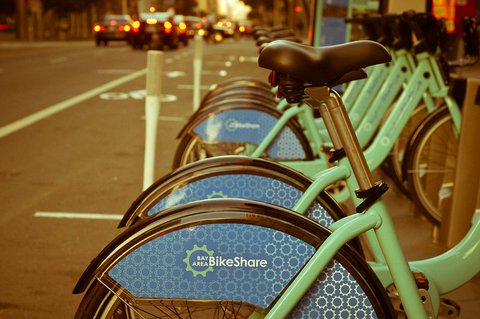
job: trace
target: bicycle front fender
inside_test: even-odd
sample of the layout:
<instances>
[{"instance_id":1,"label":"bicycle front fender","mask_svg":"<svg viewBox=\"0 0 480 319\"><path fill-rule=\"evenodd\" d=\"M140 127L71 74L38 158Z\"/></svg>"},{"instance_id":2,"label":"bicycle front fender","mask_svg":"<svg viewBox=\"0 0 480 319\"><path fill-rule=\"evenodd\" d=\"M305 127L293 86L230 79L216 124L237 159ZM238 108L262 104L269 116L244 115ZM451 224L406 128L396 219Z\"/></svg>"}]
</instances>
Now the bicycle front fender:
<instances>
[{"instance_id":1,"label":"bicycle front fender","mask_svg":"<svg viewBox=\"0 0 480 319\"><path fill-rule=\"evenodd\" d=\"M288 119L282 127L276 127L280 129L278 133L271 132L281 117L282 113L272 108L256 106L252 106L247 104L234 104L223 107L216 108L213 110L209 109L199 113L195 120L189 123L187 128L183 130L182 134L190 134L201 140L206 145L212 145L222 143L242 143L257 146L261 144L267 137L272 138L272 142L268 146L266 150L266 156L271 159L280 160L306 160L313 159L313 153L308 140L298 122L293 118Z\"/></svg>"},{"instance_id":2,"label":"bicycle front fender","mask_svg":"<svg viewBox=\"0 0 480 319\"><path fill-rule=\"evenodd\" d=\"M326 228L303 216L277 206L254 201L218 199L194 202L168 210L164 215L135 225L113 240L89 266L74 289L74 293L83 293L92 281L97 280L114 293L124 302L140 311L149 310L149 301L178 300L227 301L238 300L262 311L268 311L286 288L305 266L320 245L331 234ZM338 309L334 305L343 299L355 303L348 310L342 309L342 315L354 318L360 315L367 317L392 318L393 311L383 288L363 259L346 245L335 254L335 259L330 261L321 276L314 278L311 287L291 312L299 314L311 313L310 317L319 317L318 303L331 305L321 317L326 316L330 309ZM332 287L338 287L332 294Z\"/></svg>"},{"instance_id":3,"label":"bicycle front fender","mask_svg":"<svg viewBox=\"0 0 480 319\"><path fill-rule=\"evenodd\" d=\"M189 164L180 168L158 180L147 189L132 203L122 219L118 227L130 226L143 219L149 218L153 215L160 213L165 209L188 202L211 198L241 198L271 203L291 209L313 182L304 175L293 169L275 162L242 156L222 156L207 159ZM328 193L319 190L315 193L316 199L297 208L303 213L323 224L326 225L345 216L341 209Z\"/></svg>"},{"instance_id":4,"label":"bicycle front fender","mask_svg":"<svg viewBox=\"0 0 480 319\"><path fill-rule=\"evenodd\" d=\"M246 98L239 98L229 99L227 98L215 103L211 103L203 105L194 112L189 118L186 124L182 128L177 136L177 139L183 138L187 134L192 131L192 128L200 122L211 113L215 113L220 109L228 108L233 106L240 107L250 108L254 107L265 108L275 108L270 105L262 102Z\"/></svg>"},{"instance_id":5,"label":"bicycle front fender","mask_svg":"<svg viewBox=\"0 0 480 319\"><path fill-rule=\"evenodd\" d=\"M294 226L303 221L305 230L312 227L318 229L318 224L298 214L291 216L291 212L276 206L260 202L235 199L211 199L192 202L165 210L162 214L158 214L149 219L143 220L127 228L104 248L90 263L79 279L73 290L74 295L82 293L87 289L91 282L97 279L108 286L114 287L134 285L135 277L125 271L118 274L116 265L120 264L119 268L125 267L120 261L135 258L137 253L150 255L165 256L160 251L164 249L170 250L173 255L185 254L185 256L176 256L177 262L181 265L185 266L183 270L186 274L191 272L195 278L198 274L195 265L190 265L194 270L183 263L181 258L190 256L188 251L179 250L175 248L176 242L183 241L192 231L194 226L203 218L197 217L205 212L220 213L214 222L225 226L232 222L232 216L227 213L254 211L262 210L263 214L274 215L270 218L278 219L285 218L295 220ZM149 241L170 234L177 233L168 245L148 245ZM214 242L225 242L229 236L227 231L213 234ZM245 231L255 233L250 230L243 229L236 236L244 237L248 241L255 239L242 235ZM154 268L159 266L156 261L146 261L146 266ZM200 242L196 246L188 241L184 245L201 248ZM152 274L151 281L161 276L157 274ZM266 240L264 245L270 245L273 240ZM205 235L200 232L199 239L204 239ZM184 278L184 274L176 277L173 279ZM224 241L217 236L225 236ZM251 222L253 227L256 223L255 220ZM297 271L302 267L300 262ZM278 210L278 214L271 213ZM253 242L245 247L250 247ZM112 277L117 283L112 282ZM309 254L304 262L308 260ZM188 223L188 226L181 226ZM318 231L313 233L318 235ZM220 221L224 220L225 224Z\"/></svg>"}]
</instances>

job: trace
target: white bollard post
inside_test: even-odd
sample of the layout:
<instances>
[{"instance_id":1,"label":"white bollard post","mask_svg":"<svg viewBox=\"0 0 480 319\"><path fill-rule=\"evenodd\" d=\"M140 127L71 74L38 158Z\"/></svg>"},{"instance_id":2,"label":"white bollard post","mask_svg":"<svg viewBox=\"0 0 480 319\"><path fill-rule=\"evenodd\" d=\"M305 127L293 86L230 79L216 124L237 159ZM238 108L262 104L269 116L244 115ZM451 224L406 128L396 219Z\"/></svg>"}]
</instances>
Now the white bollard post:
<instances>
[{"instance_id":1,"label":"white bollard post","mask_svg":"<svg viewBox=\"0 0 480 319\"><path fill-rule=\"evenodd\" d=\"M200 94L201 78L202 66L203 44L203 37L197 34L194 38L194 47L193 70L193 111L195 111L199 108L200 104Z\"/></svg>"},{"instance_id":2,"label":"white bollard post","mask_svg":"<svg viewBox=\"0 0 480 319\"><path fill-rule=\"evenodd\" d=\"M144 165L143 190L147 189L154 181L156 142L158 121L160 110L163 64L163 52L149 49L147 59L146 93L145 108L145 118L146 124Z\"/></svg>"}]
</instances>

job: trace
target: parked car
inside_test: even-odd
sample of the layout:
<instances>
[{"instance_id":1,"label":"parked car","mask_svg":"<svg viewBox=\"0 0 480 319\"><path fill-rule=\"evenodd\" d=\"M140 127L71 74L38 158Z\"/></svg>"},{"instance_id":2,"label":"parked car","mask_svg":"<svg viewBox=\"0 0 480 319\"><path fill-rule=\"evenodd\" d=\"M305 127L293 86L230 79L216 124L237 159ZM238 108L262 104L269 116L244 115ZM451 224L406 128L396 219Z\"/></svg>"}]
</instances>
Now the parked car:
<instances>
[{"instance_id":1,"label":"parked car","mask_svg":"<svg viewBox=\"0 0 480 319\"><path fill-rule=\"evenodd\" d=\"M153 13L140 13L138 18L139 19L133 22L133 27L130 33L130 43L134 49L147 47L150 49L165 49L165 47L174 48L178 48L179 44L179 40L178 31L173 20L173 16L168 12L155 12Z\"/></svg>"},{"instance_id":2,"label":"parked car","mask_svg":"<svg viewBox=\"0 0 480 319\"><path fill-rule=\"evenodd\" d=\"M125 41L129 42L129 35L132 28L133 19L128 15L106 15L102 20L102 21L94 25L93 29L95 33L95 42L98 47L101 43L107 46L109 41Z\"/></svg>"},{"instance_id":3,"label":"parked car","mask_svg":"<svg viewBox=\"0 0 480 319\"><path fill-rule=\"evenodd\" d=\"M237 25L238 31L240 35L250 35L252 34L254 25L252 21L248 20L241 20Z\"/></svg>"},{"instance_id":4,"label":"parked car","mask_svg":"<svg viewBox=\"0 0 480 319\"><path fill-rule=\"evenodd\" d=\"M177 29L179 40L180 42L186 46L188 45L189 37L187 33L187 24L185 20L185 16L183 15L175 15L173 18L174 23Z\"/></svg>"},{"instance_id":5,"label":"parked car","mask_svg":"<svg viewBox=\"0 0 480 319\"><path fill-rule=\"evenodd\" d=\"M206 34L206 28L205 23L200 17L194 16L185 16L185 21L187 28L187 35L191 38L195 36L197 34L201 36L205 36Z\"/></svg>"},{"instance_id":6,"label":"parked car","mask_svg":"<svg viewBox=\"0 0 480 319\"><path fill-rule=\"evenodd\" d=\"M219 37L219 35L223 38L221 39L233 37L235 34L235 25L232 21L226 20L219 20L213 25L213 29L215 32L215 37Z\"/></svg>"}]
</instances>

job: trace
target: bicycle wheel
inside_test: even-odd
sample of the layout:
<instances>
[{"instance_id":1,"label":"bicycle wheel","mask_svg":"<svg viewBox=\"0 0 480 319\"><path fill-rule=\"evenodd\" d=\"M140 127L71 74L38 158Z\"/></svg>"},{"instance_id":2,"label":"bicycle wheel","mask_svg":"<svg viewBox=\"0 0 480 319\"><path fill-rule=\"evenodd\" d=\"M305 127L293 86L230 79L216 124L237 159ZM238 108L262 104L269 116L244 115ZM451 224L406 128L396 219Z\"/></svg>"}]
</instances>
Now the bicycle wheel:
<instances>
[{"instance_id":1,"label":"bicycle wheel","mask_svg":"<svg viewBox=\"0 0 480 319\"><path fill-rule=\"evenodd\" d=\"M281 111L268 107L263 107L247 101L237 101L237 103L231 103L223 107L219 107L212 110L208 108L203 112L197 114L181 132L181 139L175 153L173 164L174 169L201 159L223 155L242 155L251 153L264 139L282 115ZM314 158L310 144L301 127L296 119L291 117L261 157L277 161L310 160Z\"/></svg>"},{"instance_id":2,"label":"bicycle wheel","mask_svg":"<svg viewBox=\"0 0 480 319\"><path fill-rule=\"evenodd\" d=\"M411 136L416 128L418 126L428 113L425 105L422 104L416 107L393 147L389 156L385 160L382 167L398 188L403 194L409 198L411 197L406 180L403 175L402 167L407 146Z\"/></svg>"},{"instance_id":3,"label":"bicycle wheel","mask_svg":"<svg viewBox=\"0 0 480 319\"><path fill-rule=\"evenodd\" d=\"M429 220L435 224L441 223L442 217L441 211L450 209L454 183L456 162L456 158L458 154L458 140L448 108L444 107L436 112L427 120L422 123L417 133L411 147L407 164L407 177L408 187L411 191L412 198L420 212Z\"/></svg>"},{"instance_id":4,"label":"bicycle wheel","mask_svg":"<svg viewBox=\"0 0 480 319\"><path fill-rule=\"evenodd\" d=\"M92 262L73 292L81 292L90 283L89 287L76 313L76 319L122 318L262 318L275 303L320 245L330 235L328 230L308 219L289 210L258 202L233 200L210 200L191 203L168 210L162 215L129 228L106 247L98 258ZM348 246L344 246L337 253L291 313L291 318L394 318L395 314L385 290L367 263Z\"/></svg>"},{"instance_id":5,"label":"bicycle wheel","mask_svg":"<svg viewBox=\"0 0 480 319\"><path fill-rule=\"evenodd\" d=\"M211 107L217 105L225 105L225 102L228 101L231 103L231 101L240 100L244 100L253 101L266 106L274 108L277 106L278 102L274 98L260 94L254 91L250 92L243 90L233 90L217 95L205 101L203 105L200 105L202 109Z\"/></svg>"},{"instance_id":6,"label":"bicycle wheel","mask_svg":"<svg viewBox=\"0 0 480 319\"><path fill-rule=\"evenodd\" d=\"M202 106L205 101L216 95L227 91L231 89L236 89L240 88L246 90L257 90L262 92L268 95L272 95L271 88L268 83L259 80L255 78L247 77L235 77L237 78L232 78L214 85L214 87L205 94L202 99L201 104Z\"/></svg>"},{"instance_id":7,"label":"bicycle wheel","mask_svg":"<svg viewBox=\"0 0 480 319\"><path fill-rule=\"evenodd\" d=\"M168 208L198 200L216 198L237 198L264 202L287 208L292 210L311 184L312 180L290 168L274 162L253 158L234 156L222 156L193 163L181 168L158 180L150 187L140 194L127 211L121 221L118 227L128 227L144 219L150 218ZM327 227L342 218L347 216L339 205L330 195L330 191L322 191L315 197L304 211L298 212ZM360 255L365 256L360 239L355 238L349 243Z\"/></svg>"}]
</instances>

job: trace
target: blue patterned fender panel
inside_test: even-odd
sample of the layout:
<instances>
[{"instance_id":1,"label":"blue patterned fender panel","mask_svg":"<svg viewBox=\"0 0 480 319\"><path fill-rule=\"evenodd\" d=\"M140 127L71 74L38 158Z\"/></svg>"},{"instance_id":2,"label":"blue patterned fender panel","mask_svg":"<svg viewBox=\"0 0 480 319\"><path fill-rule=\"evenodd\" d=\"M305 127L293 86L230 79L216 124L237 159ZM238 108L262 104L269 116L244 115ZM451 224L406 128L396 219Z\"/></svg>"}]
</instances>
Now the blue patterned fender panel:
<instances>
[{"instance_id":1,"label":"blue patterned fender panel","mask_svg":"<svg viewBox=\"0 0 480 319\"><path fill-rule=\"evenodd\" d=\"M193 132L207 142L245 142L258 146L279 119L262 111L246 109L248 110L230 110L213 114L194 128ZM268 157L275 159L304 159L306 155L301 143L292 130L288 127L284 127L268 149Z\"/></svg>"},{"instance_id":2,"label":"blue patterned fender panel","mask_svg":"<svg viewBox=\"0 0 480 319\"><path fill-rule=\"evenodd\" d=\"M276 230L256 225L244 224L206 224L177 230L156 238L141 246L122 259L108 271L108 275L132 294L138 298L229 300L241 300L265 308L269 306L304 265L315 251L314 247L295 237ZM291 315L294 318L370 318L375 317L374 311L363 290L339 262L333 261L316 281Z\"/></svg>"},{"instance_id":3,"label":"blue patterned fender panel","mask_svg":"<svg viewBox=\"0 0 480 319\"><path fill-rule=\"evenodd\" d=\"M193 182L174 190L173 192L162 199L149 210L148 215L150 216L167 208L198 200L213 198L238 198L255 200L264 202L291 209L303 194L300 190L282 181L264 176L248 174L227 174L207 177ZM306 215L327 227L335 222L328 212L316 202L315 202Z\"/></svg>"}]
</instances>

